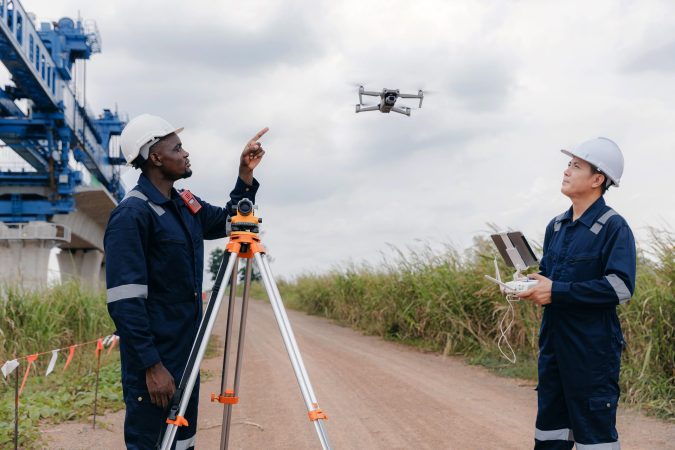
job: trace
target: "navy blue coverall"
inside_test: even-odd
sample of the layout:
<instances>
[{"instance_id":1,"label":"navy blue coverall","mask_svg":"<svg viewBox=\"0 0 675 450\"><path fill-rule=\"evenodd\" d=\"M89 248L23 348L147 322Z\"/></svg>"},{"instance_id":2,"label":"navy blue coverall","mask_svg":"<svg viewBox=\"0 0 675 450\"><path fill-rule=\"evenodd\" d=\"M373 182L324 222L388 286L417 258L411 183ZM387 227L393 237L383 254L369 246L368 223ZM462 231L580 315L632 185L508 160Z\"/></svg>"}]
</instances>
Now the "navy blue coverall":
<instances>
[{"instance_id":1,"label":"navy blue coverall","mask_svg":"<svg viewBox=\"0 0 675 450\"><path fill-rule=\"evenodd\" d=\"M539 338L538 385L538 411L535 434L535 449L571 449L575 443L578 450L619 450L618 434L615 425L619 388L620 358L624 342L616 309L617 305L627 302L634 292L636 269L636 249L633 235L625 220L605 204L604 198L600 197L580 218L572 222L572 208L552 220L546 228L541 274L552 280L551 304L545 305Z\"/></svg>"},{"instance_id":2,"label":"navy blue coverall","mask_svg":"<svg viewBox=\"0 0 675 450\"><path fill-rule=\"evenodd\" d=\"M173 377L177 387L181 378L202 316L203 240L226 237L226 221L230 207L244 197L254 201L258 185L257 181L250 187L239 178L225 208L215 207L199 199L202 209L194 216L173 188L170 200L163 196L143 173L136 187L127 194L110 216L104 239L107 285L107 305L120 337L121 373L126 411L124 432L127 449L153 449L165 425L166 412L151 403L145 378L146 369L161 361ZM193 447L196 434L198 391L199 383L197 382L185 416L190 426L180 427L176 437L175 448L181 450Z\"/></svg>"}]
</instances>

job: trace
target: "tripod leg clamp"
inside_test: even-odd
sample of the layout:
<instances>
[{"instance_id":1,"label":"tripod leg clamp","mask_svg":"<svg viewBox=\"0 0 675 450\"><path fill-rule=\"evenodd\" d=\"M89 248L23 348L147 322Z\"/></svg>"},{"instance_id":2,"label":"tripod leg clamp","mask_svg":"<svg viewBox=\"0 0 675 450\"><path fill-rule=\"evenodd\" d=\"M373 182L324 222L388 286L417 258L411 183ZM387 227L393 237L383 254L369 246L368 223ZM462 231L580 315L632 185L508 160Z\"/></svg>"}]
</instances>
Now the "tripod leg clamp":
<instances>
[{"instance_id":1,"label":"tripod leg clamp","mask_svg":"<svg viewBox=\"0 0 675 450\"><path fill-rule=\"evenodd\" d=\"M316 408L316 409L309 411L308 410L308 414L310 421L323 420L327 420L328 418L326 414L320 409L319 409L317 404L312 405Z\"/></svg>"},{"instance_id":2,"label":"tripod leg clamp","mask_svg":"<svg viewBox=\"0 0 675 450\"><path fill-rule=\"evenodd\" d=\"M220 395L216 396L213 392L211 395L211 401L213 402L217 401L222 404L237 404L240 398L234 395L234 391L230 390L226 390L224 395Z\"/></svg>"},{"instance_id":3,"label":"tripod leg clamp","mask_svg":"<svg viewBox=\"0 0 675 450\"><path fill-rule=\"evenodd\" d=\"M176 416L176 419L167 419L165 423L170 424L180 427L181 426L189 426L188 421L182 416Z\"/></svg>"}]
</instances>

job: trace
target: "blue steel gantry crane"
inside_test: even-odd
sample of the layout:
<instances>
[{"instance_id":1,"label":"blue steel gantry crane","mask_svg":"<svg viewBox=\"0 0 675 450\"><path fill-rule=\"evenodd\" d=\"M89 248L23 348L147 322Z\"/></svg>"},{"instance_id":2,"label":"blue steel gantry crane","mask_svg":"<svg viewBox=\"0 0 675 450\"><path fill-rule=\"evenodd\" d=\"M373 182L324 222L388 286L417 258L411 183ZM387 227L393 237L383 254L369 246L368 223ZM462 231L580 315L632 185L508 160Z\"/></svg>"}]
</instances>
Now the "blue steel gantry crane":
<instances>
[{"instance_id":1,"label":"blue steel gantry crane","mask_svg":"<svg viewBox=\"0 0 675 450\"><path fill-rule=\"evenodd\" d=\"M65 17L54 23L42 23L39 30L18 0L0 0L0 60L11 76L12 85L0 87L0 140L27 163L21 171L0 170L0 225L5 229L12 224L47 223L76 211L76 197L84 177L75 163L81 163L91 175L90 185L105 187L107 197L119 201L124 194L119 175L119 165L124 163L118 148L111 151L111 137L121 134L124 124L116 112L106 109L97 118L90 114L77 96L76 69L76 60L88 60L92 55L101 51L101 39L95 26ZM67 244L71 238L61 236L62 244Z\"/></svg>"}]
</instances>

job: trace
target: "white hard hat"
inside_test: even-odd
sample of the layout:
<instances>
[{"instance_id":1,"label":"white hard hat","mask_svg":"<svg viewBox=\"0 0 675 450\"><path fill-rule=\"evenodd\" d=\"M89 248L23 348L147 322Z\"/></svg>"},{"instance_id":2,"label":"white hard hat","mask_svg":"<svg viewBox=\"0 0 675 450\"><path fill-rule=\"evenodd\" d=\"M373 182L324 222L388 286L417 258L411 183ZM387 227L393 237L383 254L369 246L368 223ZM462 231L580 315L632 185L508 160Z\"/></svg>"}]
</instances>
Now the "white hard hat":
<instances>
[{"instance_id":1,"label":"white hard hat","mask_svg":"<svg viewBox=\"0 0 675 450\"><path fill-rule=\"evenodd\" d=\"M134 118L126 125L121 134L120 143L122 152L128 164L131 164L140 154L144 159L148 159L149 148L162 138L172 133L180 133L184 128L175 128L168 122L160 117L148 114L143 114Z\"/></svg>"},{"instance_id":2,"label":"white hard hat","mask_svg":"<svg viewBox=\"0 0 675 450\"><path fill-rule=\"evenodd\" d=\"M607 187L612 184L619 186L624 166L624 159L621 151L617 144L610 139L603 137L598 137L584 142L574 147L570 150L563 149L560 151L572 157L577 157L597 167L608 179Z\"/></svg>"}]
</instances>

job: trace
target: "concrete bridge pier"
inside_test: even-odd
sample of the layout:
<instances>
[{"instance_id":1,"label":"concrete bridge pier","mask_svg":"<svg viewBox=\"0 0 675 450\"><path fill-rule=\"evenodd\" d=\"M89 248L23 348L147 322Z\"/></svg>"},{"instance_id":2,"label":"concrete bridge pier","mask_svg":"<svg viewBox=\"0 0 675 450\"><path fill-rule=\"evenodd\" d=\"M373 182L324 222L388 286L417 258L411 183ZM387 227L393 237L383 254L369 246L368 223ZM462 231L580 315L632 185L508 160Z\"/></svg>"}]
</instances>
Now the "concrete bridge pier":
<instances>
[{"instance_id":1,"label":"concrete bridge pier","mask_svg":"<svg viewBox=\"0 0 675 450\"><path fill-rule=\"evenodd\" d=\"M105 287L105 272L102 268L104 254L100 250L94 249L61 249L60 253L57 255L62 281L73 279L80 280L82 284L95 291Z\"/></svg>"},{"instance_id":2,"label":"concrete bridge pier","mask_svg":"<svg viewBox=\"0 0 675 450\"><path fill-rule=\"evenodd\" d=\"M60 252L57 256L62 281L76 279L93 290L105 289L105 272L103 268L103 240L108 217L118 202L102 187L80 186L75 194L76 210L69 214L54 215L49 222L40 222L14 223L0 222L0 287L4 284L16 285L28 289L45 287L49 280L48 272L50 252L56 247L60 247ZM4 191L0 185L0 196Z\"/></svg>"},{"instance_id":3,"label":"concrete bridge pier","mask_svg":"<svg viewBox=\"0 0 675 450\"><path fill-rule=\"evenodd\" d=\"M48 282L48 268L50 252L59 243L70 241L70 229L62 225L38 221L27 223L0 223L0 280L10 285L27 289L37 289L45 287Z\"/></svg>"}]
</instances>

